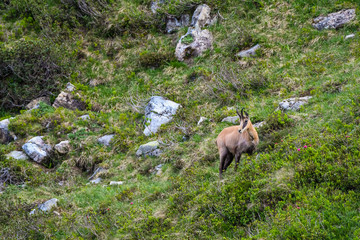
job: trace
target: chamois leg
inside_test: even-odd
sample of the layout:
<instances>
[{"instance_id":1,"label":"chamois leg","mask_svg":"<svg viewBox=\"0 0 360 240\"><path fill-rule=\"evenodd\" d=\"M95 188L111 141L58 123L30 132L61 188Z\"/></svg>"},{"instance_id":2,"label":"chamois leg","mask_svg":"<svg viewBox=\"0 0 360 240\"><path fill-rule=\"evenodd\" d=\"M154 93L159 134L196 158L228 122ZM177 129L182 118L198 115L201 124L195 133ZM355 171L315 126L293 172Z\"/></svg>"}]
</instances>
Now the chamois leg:
<instances>
[{"instance_id":1,"label":"chamois leg","mask_svg":"<svg viewBox=\"0 0 360 240\"><path fill-rule=\"evenodd\" d=\"M219 151L220 155L220 159L219 172L219 178L222 179L222 174L224 170L225 162L227 158L228 152L226 148L225 150Z\"/></svg>"},{"instance_id":2,"label":"chamois leg","mask_svg":"<svg viewBox=\"0 0 360 240\"><path fill-rule=\"evenodd\" d=\"M234 170L236 173L237 169L241 156L242 153L237 153L235 156L235 165Z\"/></svg>"},{"instance_id":3,"label":"chamois leg","mask_svg":"<svg viewBox=\"0 0 360 240\"><path fill-rule=\"evenodd\" d=\"M227 155L227 156L224 167L224 171L226 171L229 165L232 163L234 156L233 154L229 152Z\"/></svg>"}]
</instances>

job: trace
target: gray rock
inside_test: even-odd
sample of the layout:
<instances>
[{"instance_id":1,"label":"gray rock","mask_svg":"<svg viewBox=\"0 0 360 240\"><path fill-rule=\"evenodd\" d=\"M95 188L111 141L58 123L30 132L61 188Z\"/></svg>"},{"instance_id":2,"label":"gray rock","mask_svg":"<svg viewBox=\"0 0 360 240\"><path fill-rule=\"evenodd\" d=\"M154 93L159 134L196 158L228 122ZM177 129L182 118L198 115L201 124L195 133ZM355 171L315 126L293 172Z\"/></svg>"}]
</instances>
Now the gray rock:
<instances>
[{"instance_id":1,"label":"gray rock","mask_svg":"<svg viewBox=\"0 0 360 240\"><path fill-rule=\"evenodd\" d=\"M35 210L39 210L43 212L49 212L52 208L57 206L58 199L54 198L52 199L51 199L42 204L41 204L36 208L38 209L33 209L30 213L30 215L32 215L37 211Z\"/></svg>"},{"instance_id":2,"label":"gray rock","mask_svg":"<svg viewBox=\"0 0 360 240\"><path fill-rule=\"evenodd\" d=\"M13 151L6 155L7 158L12 158L16 160L27 160L29 159L27 155L24 152L20 151Z\"/></svg>"},{"instance_id":3,"label":"gray rock","mask_svg":"<svg viewBox=\"0 0 360 240\"><path fill-rule=\"evenodd\" d=\"M92 174L93 175L89 177L88 180L91 180L96 177L102 173L106 172L107 170L101 167L100 167L95 170L96 171Z\"/></svg>"},{"instance_id":4,"label":"gray rock","mask_svg":"<svg viewBox=\"0 0 360 240\"><path fill-rule=\"evenodd\" d=\"M291 110L296 111L300 109L304 104L308 103L308 100L312 98L311 96L305 96L307 97L292 98L286 99L279 103L279 109L283 111L286 111Z\"/></svg>"},{"instance_id":5,"label":"gray rock","mask_svg":"<svg viewBox=\"0 0 360 240\"><path fill-rule=\"evenodd\" d=\"M258 44L253 47L247 50L242 51L236 54L237 57L242 57L240 58L247 57L248 57L256 55L256 51L259 49L260 49L261 46Z\"/></svg>"},{"instance_id":6,"label":"gray rock","mask_svg":"<svg viewBox=\"0 0 360 240\"><path fill-rule=\"evenodd\" d=\"M87 114L85 115L83 115L79 117L81 119L85 121L85 120L89 120L90 118L91 117Z\"/></svg>"},{"instance_id":7,"label":"gray rock","mask_svg":"<svg viewBox=\"0 0 360 240\"><path fill-rule=\"evenodd\" d=\"M103 180L101 178L97 178L95 179L90 181L91 184L97 184L101 182Z\"/></svg>"},{"instance_id":8,"label":"gray rock","mask_svg":"<svg viewBox=\"0 0 360 240\"><path fill-rule=\"evenodd\" d=\"M55 147L54 147L57 152L61 154L65 154L69 152L70 150L70 142L68 141L61 141L61 142L55 145Z\"/></svg>"},{"instance_id":9,"label":"gray rock","mask_svg":"<svg viewBox=\"0 0 360 240\"><path fill-rule=\"evenodd\" d=\"M187 26L189 26L190 22L190 16L186 14L187 15L182 15L179 19L173 16L170 16L167 18L166 31L168 34L176 32L179 28Z\"/></svg>"},{"instance_id":10,"label":"gray rock","mask_svg":"<svg viewBox=\"0 0 360 240\"><path fill-rule=\"evenodd\" d=\"M98 144L99 143L106 146L110 146L111 141L115 135L113 134L109 135L106 135L102 137L101 136L98 140Z\"/></svg>"},{"instance_id":11,"label":"gray rock","mask_svg":"<svg viewBox=\"0 0 360 240\"><path fill-rule=\"evenodd\" d=\"M356 9L345 9L334 13L332 13L326 16L322 16L318 17L313 20L313 27L319 30L328 29L336 29L340 27L354 19L356 17L355 10Z\"/></svg>"},{"instance_id":12,"label":"gray rock","mask_svg":"<svg viewBox=\"0 0 360 240\"><path fill-rule=\"evenodd\" d=\"M61 92L55 100L53 107L57 108L62 107L72 110L78 110L82 111L86 109L86 104L83 102L77 99L71 94L63 91L64 92Z\"/></svg>"},{"instance_id":13,"label":"gray rock","mask_svg":"<svg viewBox=\"0 0 360 240\"><path fill-rule=\"evenodd\" d=\"M160 7L160 5L165 3L165 0L155 0L157 1L153 1L151 4L151 8L150 6L152 12L154 13L158 12L157 11Z\"/></svg>"},{"instance_id":14,"label":"gray rock","mask_svg":"<svg viewBox=\"0 0 360 240\"><path fill-rule=\"evenodd\" d=\"M240 120L239 116L231 116L227 117L223 119L222 118L222 122L229 122L235 124L240 124L239 120L240 122Z\"/></svg>"},{"instance_id":15,"label":"gray rock","mask_svg":"<svg viewBox=\"0 0 360 240\"><path fill-rule=\"evenodd\" d=\"M144 156L154 156L158 157L162 152L158 147L160 146L160 143L157 141L153 141L146 144L141 145L137 151L136 154L137 157Z\"/></svg>"},{"instance_id":16,"label":"gray rock","mask_svg":"<svg viewBox=\"0 0 360 240\"><path fill-rule=\"evenodd\" d=\"M10 132L8 127L10 123L10 121L9 119L5 119L5 120L0 121L0 144L6 144L14 140L14 138Z\"/></svg>"},{"instance_id":17,"label":"gray rock","mask_svg":"<svg viewBox=\"0 0 360 240\"><path fill-rule=\"evenodd\" d=\"M180 38L180 39L176 47L175 54L177 58L179 61L183 61L192 57L200 56L203 52L209 49L212 49L213 39L213 37L209 30L202 30L198 27L193 28L189 26L188 32ZM184 40L192 39L192 42L188 42Z\"/></svg>"},{"instance_id":18,"label":"gray rock","mask_svg":"<svg viewBox=\"0 0 360 240\"><path fill-rule=\"evenodd\" d=\"M196 27L202 28L207 25L211 23L211 19L210 12L211 14L211 9L208 5L204 4L203 5L199 5L196 9L192 17L191 26Z\"/></svg>"},{"instance_id":19,"label":"gray rock","mask_svg":"<svg viewBox=\"0 0 360 240\"><path fill-rule=\"evenodd\" d=\"M209 119L205 117L200 117L200 118L197 124L198 126L205 121Z\"/></svg>"},{"instance_id":20,"label":"gray rock","mask_svg":"<svg viewBox=\"0 0 360 240\"><path fill-rule=\"evenodd\" d=\"M253 124L253 127L258 128L259 128L265 125L266 123L267 122L263 121L261 122L260 122Z\"/></svg>"},{"instance_id":21,"label":"gray rock","mask_svg":"<svg viewBox=\"0 0 360 240\"><path fill-rule=\"evenodd\" d=\"M355 34L349 34L351 35L347 35L345 38L345 40L348 39L356 37L355 36Z\"/></svg>"},{"instance_id":22,"label":"gray rock","mask_svg":"<svg viewBox=\"0 0 360 240\"><path fill-rule=\"evenodd\" d=\"M147 137L148 136L158 131L161 125L165 124L171 121L177 110L181 105L172 101L166 99L160 96L154 96L152 97L151 97L149 102L145 109L145 117L147 122L147 126L145 128L144 133Z\"/></svg>"},{"instance_id":23,"label":"gray rock","mask_svg":"<svg viewBox=\"0 0 360 240\"><path fill-rule=\"evenodd\" d=\"M154 173L158 176L160 176L162 174L162 170L163 164L160 164L156 166L155 169Z\"/></svg>"},{"instance_id":24,"label":"gray rock","mask_svg":"<svg viewBox=\"0 0 360 240\"><path fill-rule=\"evenodd\" d=\"M110 185L122 185L123 183L123 181L112 181L111 180Z\"/></svg>"},{"instance_id":25,"label":"gray rock","mask_svg":"<svg viewBox=\"0 0 360 240\"><path fill-rule=\"evenodd\" d=\"M42 136L38 136L31 139L26 143L22 146L22 148L29 157L34 161L41 164L42 163L47 160L50 156L51 155L52 147L44 142L42 138L44 137Z\"/></svg>"},{"instance_id":26,"label":"gray rock","mask_svg":"<svg viewBox=\"0 0 360 240\"><path fill-rule=\"evenodd\" d=\"M68 82L66 86L66 91L71 92L75 90L76 88L74 85L69 82Z\"/></svg>"},{"instance_id":27,"label":"gray rock","mask_svg":"<svg viewBox=\"0 0 360 240\"><path fill-rule=\"evenodd\" d=\"M41 102L42 102L48 105L52 105L50 103L50 98L48 97L41 97L37 98L33 100L28 104L24 107L28 110L36 109L39 108L40 101Z\"/></svg>"}]
</instances>

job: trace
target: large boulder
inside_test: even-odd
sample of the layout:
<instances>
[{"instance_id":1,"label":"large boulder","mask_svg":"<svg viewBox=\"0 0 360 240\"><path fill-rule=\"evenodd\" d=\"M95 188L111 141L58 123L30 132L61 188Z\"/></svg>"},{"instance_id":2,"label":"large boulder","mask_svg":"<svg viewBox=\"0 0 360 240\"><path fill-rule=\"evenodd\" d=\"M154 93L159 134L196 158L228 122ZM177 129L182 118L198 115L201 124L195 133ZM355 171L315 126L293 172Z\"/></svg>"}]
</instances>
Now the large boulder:
<instances>
[{"instance_id":1,"label":"large boulder","mask_svg":"<svg viewBox=\"0 0 360 240\"><path fill-rule=\"evenodd\" d=\"M356 9L345 9L334 13L332 13L326 16L322 16L318 17L313 20L313 27L319 30L328 29L336 29L340 27L354 19L356 17L355 10Z\"/></svg>"},{"instance_id":2,"label":"large boulder","mask_svg":"<svg viewBox=\"0 0 360 240\"><path fill-rule=\"evenodd\" d=\"M43 140L43 136L38 136L31 139L26 143L22 146L22 148L29 157L34 161L40 164L45 163L45 161L49 159L50 156L52 151L52 147L44 142Z\"/></svg>"},{"instance_id":3,"label":"large boulder","mask_svg":"<svg viewBox=\"0 0 360 240\"><path fill-rule=\"evenodd\" d=\"M50 100L50 98L48 97L41 97L37 98L33 100L28 104L24 107L28 110L36 109L39 108L40 104L40 102L42 102L48 105L51 105Z\"/></svg>"},{"instance_id":4,"label":"large boulder","mask_svg":"<svg viewBox=\"0 0 360 240\"><path fill-rule=\"evenodd\" d=\"M109 135L106 135L102 137L101 136L98 140L98 144L99 143L106 146L110 146L110 144L112 140L115 135L113 134Z\"/></svg>"},{"instance_id":5,"label":"large boulder","mask_svg":"<svg viewBox=\"0 0 360 240\"><path fill-rule=\"evenodd\" d=\"M16 160L27 160L29 159L27 155L24 152L20 151L13 151L9 153L5 156L8 158L12 158Z\"/></svg>"},{"instance_id":6,"label":"large boulder","mask_svg":"<svg viewBox=\"0 0 360 240\"><path fill-rule=\"evenodd\" d=\"M200 56L203 52L207 50L212 48L213 41L213 37L210 31L206 29L207 30L201 30L201 28L197 27L197 26L193 28L191 27L190 26L187 33L181 37L176 47L175 54L177 58L179 61L183 61L192 57Z\"/></svg>"},{"instance_id":7,"label":"large boulder","mask_svg":"<svg viewBox=\"0 0 360 240\"><path fill-rule=\"evenodd\" d=\"M9 119L5 119L5 120L0 121L0 144L6 144L14 140L14 138L10 132L8 127L10 123L10 121Z\"/></svg>"},{"instance_id":8,"label":"large boulder","mask_svg":"<svg viewBox=\"0 0 360 240\"><path fill-rule=\"evenodd\" d=\"M157 132L161 125L165 124L171 121L177 110L181 105L172 101L166 99L160 96L154 96L152 97L151 97L149 102L145 109L145 115L147 122L147 126L145 127L144 134L147 136Z\"/></svg>"},{"instance_id":9,"label":"large boulder","mask_svg":"<svg viewBox=\"0 0 360 240\"><path fill-rule=\"evenodd\" d=\"M259 48L260 49L261 46L258 44L253 47L247 50L240 51L240 52L235 55L238 57L242 57L240 58L254 56L256 55L256 52Z\"/></svg>"},{"instance_id":10,"label":"large boulder","mask_svg":"<svg viewBox=\"0 0 360 240\"><path fill-rule=\"evenodd\" d=\"M157 141L154 141L147 143L140 146L136 153L137 158L138 157L143 156L154 156L158 157L162 152L158 147L160 146L160 143Z\"/></svg>"},{"instance_id":11,"label":"large boulder","mask_svg":"<svg viewBox=\"0 0 360 240\"><path fill-rule=\"evenodd\" d=\"M210 14L211 13L211 9L208 5L204 4L203 5L199 5L196 9L192 17L191 26L196 27L202 28L206 26L206 25L210 25L212 22Z\"/></svg>"},{"instance_id":12,"label":"large boulder","mask_svg":"<svg viewBox=\"0 0 360 240\"><path fill-rule=\"evenodd\" d=\"M307 97L292 98L286 99L279 103L279 109L283 111L290 111L288 110L296 111L300 109L304 104L308 103L308 100L312 98L311 96L305 96Z\"/></svg>"},{"instance_id":13,"label":"large boulder","mask_svg":"<svg viewBox=\"0 0 360 240\"><path fill-rule=\"evenodd\" d=\"M82 111L86 109L86 104L82 101L76 98L70 93L64 91L60 93L53 104L53 107L57 108L62 107L72 110L78 110Z\"/></svg>"},{"instance_id":14,"label":"large boulder","mask_svg":"<svg viewBox=\"0 0 360 240\"><path fill-rule=\"evenodd\" d=\"M168 33L172 33L176 32L179 28L187 26L189 26L190 22L190 16L186 14L187 15L183 15L179 18L177 18L173 16L169 16L167 19L166 28L166 32Z\"/></svg>"}]
</instances>

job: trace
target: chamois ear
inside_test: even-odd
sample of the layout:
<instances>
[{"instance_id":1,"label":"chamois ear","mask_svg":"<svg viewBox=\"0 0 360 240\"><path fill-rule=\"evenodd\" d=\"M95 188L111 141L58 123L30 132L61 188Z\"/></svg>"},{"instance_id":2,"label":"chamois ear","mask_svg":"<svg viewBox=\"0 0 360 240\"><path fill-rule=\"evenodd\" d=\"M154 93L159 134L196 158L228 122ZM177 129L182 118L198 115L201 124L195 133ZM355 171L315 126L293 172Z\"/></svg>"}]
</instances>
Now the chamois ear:
<instances>
[{"instance_id":1,"label":"chamois ear","mask_svg":"<svg viewBox=\"0 0 360 240\"><path fill-rule=\"evenodd\" d=\"M243 113L244 109L244 108L241 109L241 115L243 119L244 117Z\"/></svg>"},{"instance_id":2,"label":"chamois ear","mask_svg":"<svg viewBox=\"0 0 360 240\"><path fill-rule=\"evenodd\" d=\"M245 111L244 111L246 115L247 119L249 116L249 114Z\"/></svg>"}]
</instances>

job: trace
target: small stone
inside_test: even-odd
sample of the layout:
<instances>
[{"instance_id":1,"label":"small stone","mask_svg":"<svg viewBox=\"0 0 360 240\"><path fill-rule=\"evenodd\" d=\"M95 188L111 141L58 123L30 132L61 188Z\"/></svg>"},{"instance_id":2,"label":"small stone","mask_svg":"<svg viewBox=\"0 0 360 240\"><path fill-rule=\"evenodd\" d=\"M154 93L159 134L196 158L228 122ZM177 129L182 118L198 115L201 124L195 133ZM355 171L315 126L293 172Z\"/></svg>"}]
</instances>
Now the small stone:
<instances>
[{"instance_id":1,"label":"small stone","mask_svg":"<svg viewBox=\"0 0 360 240\"><path fill-rule=\"evenodd\" d=\"M200 117L200 119L197 124L198 126L205 121L209 119L205 117Z\"/></svg>"},{"instance_id":2,"label":"small stone","mask_svg":"<svg viewBox=\"0 0 360 240\"><path fill-rule=\"evenodd\" d=\"M54 147L57 152L61 154L65 154L69 152L70 150L70 142L68 141L61 141L61 142L55 145L55 147Z\"/></svg>"},{"instance_id":3,"label":"small stone","mask_svg":"<svg viewBox=\"0 0 360 240\"><path fill-rule=\"evenodd\" d=\"M261 122L260 122L253 124L254 129L255 128L259 128L265 125L266 123L267 122L263 121Z\"/></svg>"},{"instance_id":4,"label":"small stone","mask_svg":"<svg viewBox=\"0 0 360 240\"><path fill-rule=\"evenodd\" d=\"M161 144L157 141L153 141L148 143L147 143L140 146L136 153L137 158L138 157L143 156L158 156L160 155L162 151L159 149L158 148L160 145Z\"/></svg>"},{"instance_id":5,"label":"small stone","mask_svg":"<svg viewBox=\"0 0 360 240\"><path fill-rule=\"evenodd\" d=\"M20 151L13 151L6 155L7 157L8 158L12 158L16 160L26 160L30 159L28 157L24 152Z\"/></svg>"},{"instance_id":6,"label":"small stone","mask_svg":"<svg viewBox=\"0 0 360 240\"><path fill-rule=\"evenodd\" d=\"M44 137L42 136L38 136L31 139L26 143L22 146L22 148L27 155L34 161L41 164L45 162L50 156L52 149L52 147L44 142L42 138Z\"/></svg>"},{"instance_id":7,"label":"small stone","mask_svg":"<svg viewBox=\"0 0 360 240\"><path fill-rule=\"evenodd\" d=\"M51 105L50 100L50 98L48 97L41 97L37 98L33 100L28 104L24 107L28 110L31 110L39 108L40 104L40 102L42 102L48 105Z\"/></svg>"},{"instance_id":8,"label":"small stone","mask_svg":"<svg viewBox=\"0 0 360 240\"><path fill-rule=\"evenodd\" d=\"M66 91L71 92L75 90L76 88L74 85L69 82L68 82L66 86Z\"/></svg>"},{"instance_id":9,"label":"small stone","mask_svg":"<svg viewBox=\"0 0 360 240\"><path fill-rule=\"evenodd\" d=\"M123 181L112 181L111 180L110 185L122 185L123 183Z\"/></svg>"},{"instance_id":10,"label":"small stone","mask_svg":"<svg viewBox=\"0 0 360 240\"><path fill-rule=\"evenodd\" d=\"M355 9L343 9L343 10L333 13L329 14L326 16L322 16L318 17L313 20L313 27L319 30L328 29L336 29L351 21L352 20L356 17Z\"/></svg>"},{"instance_id":11,"label":"small stone","mask_svg":"<svg viewBox=\"0 0 360 240\"><path fill-rule=\"evenodd\" d=\"M227 117L221 120L223 121L220 122L229 122L235 124L239 124L240 122L239 123L240 119L239 116L231 116Z\"/></svg>"},{"instance_id":12,"label":"small stone","mask_svg":"<svg viewBox=\"0 0 360 240\"><path fill-rule=\"evenodd\" d=\"M97 178L95 179L90 181L91 184L97 184L101 182L103 180L101 178Z\"/></svg>"},{"instance_id":13,"label":"small stone","mask_svg":"<svg viewBox=\"0 0 360 240\"><path fill-rule=\"evenodd\" d=\"M62 107L65 108L72 110L78 110L82 111L86 109L86 104L80 100L79 100L72 95L72 94L65 92L61 92L55 100L53 107L56 108Z\"/></svg>"},{"instance_id":14,"label":"small stone","mask_svg":"<svg viewBox=\"0 0 360 240\"><path fill-rule=\"evenodd\" d=\"M111 135L106 135L98 139L98 143L101 144L105 146L110 146L111 141L114 137L115 135L113 134Z\"/></svg>"},{"instance_id":15,"label":"small stone","mask_svg":"<svg viewBox=\"0 0 360 240\"><path fill-rule=\"evenodd\" d=\"M90 180L98 176L102 173L105 173L107 170L101 167L100 167L96 169L92 175L93 176L91 176L87 179Z\"/></svg>"},{"instance_id":16,"label":"small stone","mask_svg":"<svg viewBox=\"0 0 360 240\"><path fill-rule=\"evenodd\" d=\"M355 36L355 34L349 34L351 35L347 35L345 38L345 40L348 39L356 37Z\"/></svg>"},{"instance_id":17,"label":"small stone","mask_svg":"<svg viewBox=\"0 0 360 240\"><path fill-rule=\"evenodd\" d=\"M8 127L10 123L10 121L9 119L5 119L5 120L0 121L0 144L5 144L9 143L14 140L14 137L10 132Z\"/></svg>"},{"instance_id":18,"label":"small stone","mask_svg":"<svg viewBox=\"0 0 360 240\"><path fill-rule=\"evenodd\" d=\"M261 46L258 44L253 47L247 50L242 51L236 54L237 57L241 57L242 58L247 57L254 56L256 55L256 51L259 49L260 49Z\"/></svg>"},{"instance_id":19,"label":"small stone","mask_svg":"<svg viewBox=\"0 0 360 240\"><path fill-rule=\"evenodd\" d=\"M83 115L79 117L81 119L85 121L90 119L90 118L89 114L85 114L87 115Z\"/></svg>"},{"instance_id":20,"label":"small stone","mask_svg":"<svg viewBox=\"0 0 360 240\"><path fill-rule=\"evenodd\" d=\"M44 211L42 212L47 212L51 210L52 208L57 206L58 199L54 198L50 200L49 200L44 203L39 205L37 208L33 209L30 213L30 215L33 215L36 211L37 210Z\"/></svg>"},{"instance_id":21,"label":"small stone","mask_svg":"<svg viewBox=\"0 0 360 240\"><path fill-rule=\"evenodd\" d=\"M307 103L309 102L307 101L313 97L310 96L305 96L307 97L292 98L286 99L279 103L279 109L283 111L290 111L288 110L296 111L300 109L301 107Z\"/></svg>"}]
</instances>

